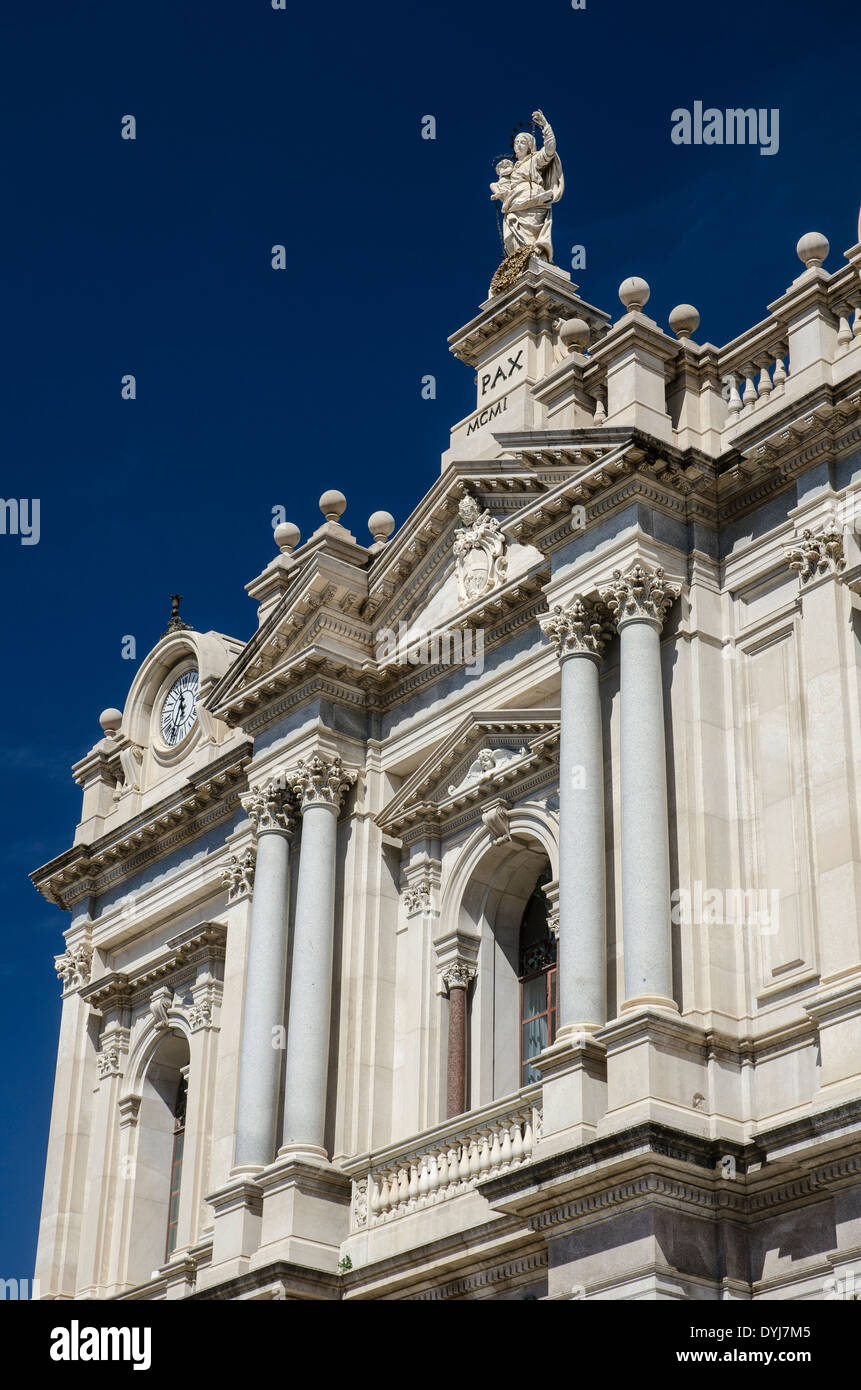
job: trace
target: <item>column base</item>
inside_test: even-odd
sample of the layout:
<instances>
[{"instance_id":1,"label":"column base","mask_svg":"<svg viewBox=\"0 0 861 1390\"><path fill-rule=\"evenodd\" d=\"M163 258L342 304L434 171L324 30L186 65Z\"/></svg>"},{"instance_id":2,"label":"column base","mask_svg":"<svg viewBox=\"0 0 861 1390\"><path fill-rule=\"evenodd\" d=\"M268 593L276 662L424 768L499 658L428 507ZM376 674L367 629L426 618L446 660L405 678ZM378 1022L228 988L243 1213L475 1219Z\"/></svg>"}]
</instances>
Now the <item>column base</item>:
<instances>
[{"instance_id":1,"label":"column base","mask_svg":"<svg viewBox=\"0 0 861 1390\"><path fill-rule=\"evenodd\" d=\"M601 1030L600 1037L606 1048L607 1068L607 1110L599 1126L599 1135L626 1129L645 1122L659 1123L704 1137L711 1132L711 1116L707 1098L710 1090L707 1058L702 1030L682 1020L675 1005L670 1008L653 1004L648 1006L641 1000L628 1002L638 1007L610 1022Z\"/></svg>"},{"instance_id":2,"label":"column base","mask_svg":"<svg viewBox=\"0 0 861 1390\"><path fill-rule=\"evenodd\" d=\"M553 1045L540 1054L535 1064L542 1076L542 1136L535 1149L535 1158L540 1159L592 1141L607 1107L606 1052L604 1044L595 1035L597 1025L566 1025L559 1032Z\"/></svg>"},{"instance_id":3,"label":"column base","mask_svg":"<svg viewBox=\"0 0 861 1390\"><path fill-rule=\"evenodd\" d=\"M302 1145L301 1152L280 1152L276 1162L268 1166L257 1182L264 1196L260 1242L249 1266L254 1269L282 1260L316 1269L336 1272L340 1256L340 1246L348 1235L352 1182L345 1174L328 1163L324 1152L315 1146ZM284 1148L293 1151L293 1145Z\"/></svg>"},{"instance_id":4,"label":"column base","mask_svg":"<svg viewBox=\"0 0 861 1390\"><path fill-rule=\"evenodd\" d=\"M206 1198L214 1212L212 1263L201 1274L206 1284L215 1283L245 1273L260 1241L263 1193L255 1178L264 1171L262 1167L245 1165L234 1170L226 1183Z\"/></svg>"},{"instance_id":5,"label":"column base","mask_svg":"<svg viewBox=\"0 0 861 1390\"><path fill-rule=\"evenodd\" d=\"M303 1142L293 1142L282 1145L279 1149L277 1155L277 1161L288 1159L294 1159L313 1164L329 1166L329 1159L326 1149L320 1146Z\"/></svg>"},{"instance_id":6,"label":"column base","mask_svg":"<svg viewBox=\"0 0 861 1390\"><path fill-rule=\"evenodd\" d=\"M620 1009L620 1015L649 1010L658 1010L679 1015L679 1007L673 999L665 996L646 994L633 996L623 1002Z\"/></svg>"}]
</instances>

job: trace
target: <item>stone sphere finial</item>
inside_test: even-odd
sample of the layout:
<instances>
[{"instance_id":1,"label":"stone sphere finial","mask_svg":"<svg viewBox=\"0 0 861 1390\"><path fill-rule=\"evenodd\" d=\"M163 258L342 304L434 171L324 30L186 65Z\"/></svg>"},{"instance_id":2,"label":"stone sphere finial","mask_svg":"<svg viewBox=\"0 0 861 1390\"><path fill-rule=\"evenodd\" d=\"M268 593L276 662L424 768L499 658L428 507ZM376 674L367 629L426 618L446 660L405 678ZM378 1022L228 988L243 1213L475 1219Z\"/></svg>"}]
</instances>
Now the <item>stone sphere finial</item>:
<instances>
[{"instance_id":1,"label":"stone sphere finial","mask_svg":"<svg viewBox=\"0 0 861 1390\"><path fill-rule=\"evenodd\" d=\"M330 490L323 493L318 504L327 522L338 522L347 505L345 496L338 490Z\"/></svg>"},{"instance_id":2,"label":"stone sphere finial","mask_svg":"<svg viewBox=\"0 0 861 1390\"><path fill-rule=\"evenodd\" d=\"M374 543L385 543L395 528L395 519L391 514L385 511L377 511L368 519L368 527L373 539Z\"/></svg>"},{"instance_id":3,"label":"stone sphere finial","mask_svg":"<svg viewBox=\"0 0 861 1390\"><path fill-rule=\"evenodd\" d=\"M576 317L564 321L559 328L559 340L569 352L576 351L583 352L588 344L590 335L590 329L588 323L581 318Z\"/></svg>"},{"instance_id":4,"label":"stone sphere finial","mask_svg":"<svg viewBox=\"0 0 861 1390\"><path fill-rule=\"evenodd\" d=\"M299 543L301 538L300 530L295 524L288 522L283 522L274 529L274 540L282 554L290 555Z\"/></svg>"},{"instance_id":5,"label":"stone sphere finial","mask_svg":"<svg viewBox=\"0 0 861 1390\"><path fill-rule=\"evenodd\" d=\"M650 285L641 277L632 276L625 279L619 287L618 296L625 309L630 312L641 311L649 300L650 294Z\"/></svg>"},{"instance_id":6,"label":"stone sphere finial","mask_svg":"<svg viewBox=\"0 0 861 1390\"><path fill-rule=\"evenodd\" d=\"M806 234L799 239L796 249L797 255L807 269L818 268L828 256L830 249L829 241L823 234L812 232Z\"/></svg>"},{"instance_id":7,"label":"stone sphere finial","mask_svg":"<svg viewBox=\"0 0 861 1390\"><path fill-rule=\"evenodd\" d=\"M117 737L120 731L122 722L122 713L116 708L109 707L102 712L99 717L99 722L104 734L108 737Z\"/></svg>"},{"instance_id":8,"label":"stone sphere finial","mask_svg":"<svg viewBox=\"0 0 861 1390\"><path fill-rule=\"evenodd\" d=\"M700 316L698 310L690 304L682 304L677 306L670 312L668 320L670 328L680 340L685 340L691 337L700 324Z\"/></svg>"}]
</instances>

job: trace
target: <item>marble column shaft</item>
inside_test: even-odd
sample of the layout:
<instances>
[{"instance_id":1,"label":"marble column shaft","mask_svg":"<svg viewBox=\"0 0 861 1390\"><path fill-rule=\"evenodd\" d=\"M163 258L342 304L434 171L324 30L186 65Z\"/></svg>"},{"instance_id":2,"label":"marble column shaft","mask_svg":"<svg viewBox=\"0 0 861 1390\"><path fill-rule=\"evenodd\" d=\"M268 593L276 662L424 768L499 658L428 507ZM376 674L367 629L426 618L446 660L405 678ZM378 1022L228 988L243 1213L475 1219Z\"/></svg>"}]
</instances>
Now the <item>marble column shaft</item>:
<instances>
[{"instance_id":1,"label":"marble column shaft","mask_svg":"<svg viewBox=\"0 0 861 1390\"><path fill-rule=\"evenodd\" d=\"M282 1051L273 1045L273 1029L283 1024L288 936L290 842L294 825L289 795L272 782L265 788L254 788L241 799L257 833L257 855L252 902L241 1043L237 1127L234 1168L260 1167L272 1161L275 1155L276 1127Z\"/></svg>"},{"instance_id":2,"label":"marble column shaft","mask_svg":"<svg viewBox=\"0 0 861 1390\"><path fill-rule=\"evenodd\" d=\"M443 973L443 979L448 989L449 1005L446 1118L452 1118L465 1112L467 1108L467 1000L470 981L474 975L474 970L462 964L452 964Z\"/></svg>"},{"instance_id":3,"label":"marble column shaft","mask_svg":"<svg viewBox=\"0 0 861 1390\"><path fill-rule=\"evenodd\" d=\"M668 804L660 636L665 614L679 592L665 582L662 568L652 570L636 563L625 574L615 571L612 585L602 594L620 633L622 914L626 1001L672 1006L672 980Z\"/></svg>"},{"instance_id":4,"label":"marble column shaft","mask_svg":"<svg viewBox=\"0 0 861 1390\"><path fill-rule=\"evenodd\" d=\"M557 607L541 622L542 629L554 644L561 662L560 765L559 953L558 958L559 1030L593 1029L605 1023L606 994L605 861L603 744L600 693L600 662L606 637L605 623L594 606L577 595L565 609Z\"/></svg>"},{"instance_id":5,"label":"marble column shaft","mask_svg":"<svg viewBox=\"0 0 861 1390\"><path fill-rule=\"evenodd\" d=\"M287 777L298 799L303 821L298 875L287 1046L285 1107L282 1150L326 1158L325 1127L334 941L337 822L343 794L356 779L356 774L343 768L339 758L327 761L317 755L301 761L298 770Z\"/></svg>"}]
</instances>

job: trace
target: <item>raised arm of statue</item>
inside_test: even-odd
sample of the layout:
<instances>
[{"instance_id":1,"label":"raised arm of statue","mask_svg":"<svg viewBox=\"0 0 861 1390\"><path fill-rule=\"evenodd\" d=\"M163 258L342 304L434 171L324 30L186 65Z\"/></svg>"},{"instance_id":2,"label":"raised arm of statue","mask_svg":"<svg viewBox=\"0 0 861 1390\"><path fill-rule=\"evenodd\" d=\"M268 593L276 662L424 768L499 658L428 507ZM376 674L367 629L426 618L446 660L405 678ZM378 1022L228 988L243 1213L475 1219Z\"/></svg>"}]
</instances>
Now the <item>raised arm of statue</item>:
<instances>
[{"instance_id":1,"label":"raised arm of statue","mask_svg":"<svg viewBox=\"0 0 861 1390\"><path fill-rule=\"evenodd\" d=\"M556 140L552 128L541 110L536 110L532 116L533 123L542 131L543 144L541 150L537 152L535 159L538 168L546 167L552 160L556 152Z\"/></svg>"}]
</instances>

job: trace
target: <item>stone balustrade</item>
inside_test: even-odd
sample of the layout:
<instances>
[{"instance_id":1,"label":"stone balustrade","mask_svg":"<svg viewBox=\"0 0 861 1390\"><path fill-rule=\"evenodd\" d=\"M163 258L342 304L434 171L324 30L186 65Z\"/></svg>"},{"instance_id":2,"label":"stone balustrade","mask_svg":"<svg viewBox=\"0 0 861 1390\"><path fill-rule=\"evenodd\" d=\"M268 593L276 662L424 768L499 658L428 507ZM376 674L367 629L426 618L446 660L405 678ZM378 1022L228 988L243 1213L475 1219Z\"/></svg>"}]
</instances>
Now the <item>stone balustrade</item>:
<instances>
[{"instance_id":1,"label":"stone balustrade","mask_svg":"<svg viewBox=\"0 0 861 1390\"><path fill-rule=\"evenodd\" d=\"M414 1138L406 1145L390 1148L370 1157L359 1172L351 1165L353 1180L353 1230L387 1221L471 1190L482 1178L495 1176L528 1162L541 1131L540 1084L425 1133L417 1144Z\"/></svg>"}]
</instances>

